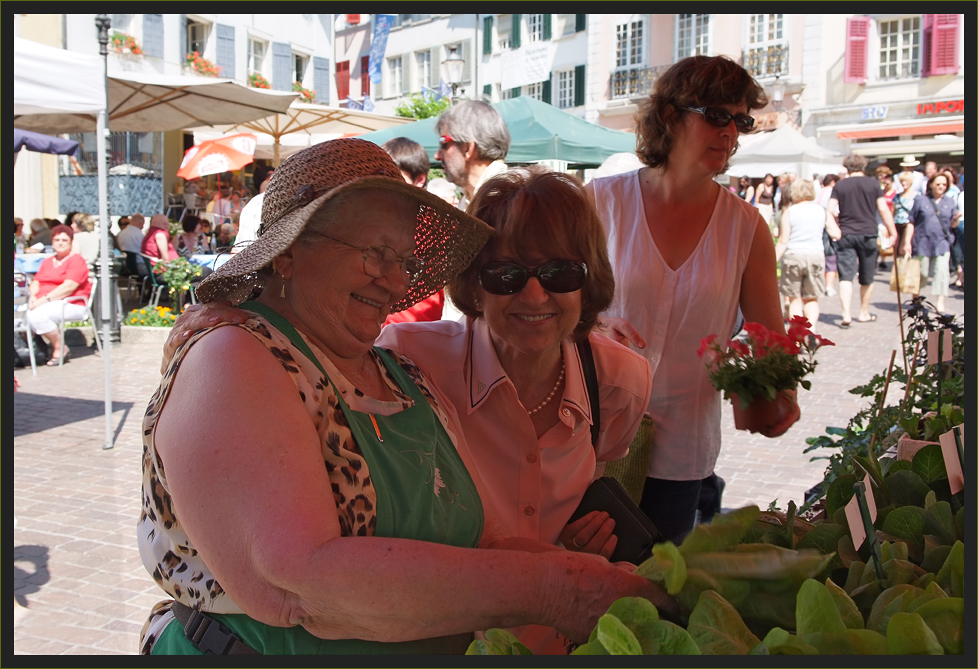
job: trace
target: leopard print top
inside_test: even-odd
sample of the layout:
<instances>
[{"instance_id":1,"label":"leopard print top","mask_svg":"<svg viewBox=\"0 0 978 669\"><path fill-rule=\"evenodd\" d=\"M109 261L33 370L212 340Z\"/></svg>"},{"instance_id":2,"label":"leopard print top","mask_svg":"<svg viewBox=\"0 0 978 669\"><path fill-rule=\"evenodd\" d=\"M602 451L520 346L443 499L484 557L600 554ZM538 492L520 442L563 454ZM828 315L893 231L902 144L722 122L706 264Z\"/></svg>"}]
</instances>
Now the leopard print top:
<instances>
[{"instance_id":1,"label":"leopard print top","mask_svg":"<svg viewBox=\"0 0 978 669\"><path fill-rule=\"evenodd\" d=\"M342 536L373 536L376 523L376 493L364 458L338 405L336 388L353 410L388 415L413 407L413 400L402 392L373 349L371 354L397 400L386 402L369 398L349 383L307 338L307 343L325 369L332 383L327 382L318 368L281 333L257 314L240 326L262 341L292 379L320 436L322 454L338 510ZM144 565L162 589L175 599L191 607L215 613L233 614L242 612L221 587L183 529L174 511L168 491L164 466L154 449L154 430L179 366L190 346L213 328L197 332L175 352L166 369L159 387L151 399L143 420L142 505L137 531L139 549ZM437 404L425 378L410 360L392 353L431 404L455 445L458 432ZM169 601L155 607L150 621L167 610ZM224 322L214 327L235 325Z\"/></svg>"}]
</instances>

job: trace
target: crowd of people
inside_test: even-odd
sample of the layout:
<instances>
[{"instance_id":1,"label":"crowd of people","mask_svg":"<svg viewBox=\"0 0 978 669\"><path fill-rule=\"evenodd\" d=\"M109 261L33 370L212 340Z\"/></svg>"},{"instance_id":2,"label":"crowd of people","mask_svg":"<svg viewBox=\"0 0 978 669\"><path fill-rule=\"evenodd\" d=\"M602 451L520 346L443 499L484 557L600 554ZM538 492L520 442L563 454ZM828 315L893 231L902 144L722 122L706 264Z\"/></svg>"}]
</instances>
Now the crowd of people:
<instances>
[{"instance_id":1,"label":"crowd of people","mask_svg":"<svg viewBox=\"0 0 978 669\"><path fill-rule=\"evenodd\" d=\"M640 474L636 504L664 539L679 543L693 527L720 512L723 483L714 470L721 446L721 401L696 350L704 336L733 337L745 319L781 333L790 315L820 322L819 299L836 290L842 301L842 326L874 319L868 304L881 251L920 258L936 300L947 292L952 269L963 286L963 256L953 250L963 239L963 184L952 171L932 169L923 192L911 155L896 175L856 155L845 158L846 174L806 180L790 173L720 185L741 135L753 131L752 112L768 104L764 91L743 67L727 57L692 56L662 72L636 118L638 169L582 182L544 167L507 167L510 133L496 110L481 101L458 101L437 119L438 151L445 178L428 180L431 164L424 148L405 137L378 145L354 137L323 142L292 155L276 169L255 171L256 195L243 205L234 188L214 195L210 218L187 213L176 236L164 215L124 217L114 243L161 262L202 252L233 254L195 287L200 302L177 319L164 348L162 379L143 418L143 491L137 538L145 567L168 597L151 610L139 638L144 654L460 653L484 629L506 627L536 653L564 654L585 640L611 602L625 596L647 597L667 620L676 618L676 600L621 562L609 562L620 539L611 513L597 510L571 521L591 482L615 468ZM783 391L771 422L752 428L768 438L782 435L801 417L794 391ZM85 262L70 246L89 222L55 228L55 269ZM84 288L48 277L31 296L32 304ZM859 278L860 306L851 313L852 281ZM187 182L185 195L202 196L202 183Z\"/></svg>"}]
</instances>

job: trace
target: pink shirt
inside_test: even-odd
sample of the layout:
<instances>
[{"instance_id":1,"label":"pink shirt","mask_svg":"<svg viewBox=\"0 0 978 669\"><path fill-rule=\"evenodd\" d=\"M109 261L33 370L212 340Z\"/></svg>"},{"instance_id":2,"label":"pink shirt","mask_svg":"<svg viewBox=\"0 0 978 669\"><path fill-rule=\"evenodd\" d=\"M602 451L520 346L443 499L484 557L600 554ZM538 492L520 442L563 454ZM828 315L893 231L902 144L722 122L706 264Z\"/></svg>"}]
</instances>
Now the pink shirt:
<instances>
[{"instance_id":1,"label":"pink shirt","mask_svg":"<svg viewBox=\"0 0 978 669\"><path fill-rule=\"evenodd\" d=\"M172 243L169 231L165 229L156 227L150 227L141 244L141 252L146 255L151 256L158 259L162 258L156 238L157 233L161 232L166 236L169 257L169 261L175 259L178 255ZM155 259L151 263L155 264Z\"/></svg>"},{"instance_id":2,"label":"pink shirt","mask_svg":"<svg viewBox=\"0 0 978 669\"><path fill-rule=\"evenodd\" d=\"M462 321L443 321L387 324L376 345L390 348L413 360L435 386L439 402L454 414L465 435L459 441L459 451L478 486L484 506L506 536L519 536L554 544L594 476L596 462L607 462L625 457L651 395L651 371L646 359L600 334L590 336L598 377L601 402L601 427L596 454L591 442L591 408L577 350L572 342L564 341L565 385L559 408L560 421L538 440L533 424L497 357L484 320L465 317Z\"/></svg>"},{"instance_id":3,"label":"pink shirt","mask_svg":"<svg viewBox=\"0 0 978 669\"><path fill-rule=\"evenodd\" d=\"M43 297L59 286L66 280L71 280L80 284L70 296L81 296L87 298L91 292L91 285L87 263L81 255L72 253L59 262L54 256L44 259L33 279L39 283L37 297Z\"/></svg>"}]
</instances>

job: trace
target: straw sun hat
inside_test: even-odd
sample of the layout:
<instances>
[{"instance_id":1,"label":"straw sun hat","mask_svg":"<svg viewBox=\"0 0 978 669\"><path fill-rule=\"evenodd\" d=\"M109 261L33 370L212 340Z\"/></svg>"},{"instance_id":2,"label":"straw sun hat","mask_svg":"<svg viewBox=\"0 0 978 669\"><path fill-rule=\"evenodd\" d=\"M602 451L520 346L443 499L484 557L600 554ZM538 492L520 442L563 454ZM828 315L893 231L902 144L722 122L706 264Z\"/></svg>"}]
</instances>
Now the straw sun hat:
<instances>
[{"instance_id":1,"label":"straw sun hat","mask_svg":"<svg viewBox=\"0 0 978 669\"><path fill-rule=\"evenodd\" d=\"M489 226L423 189L406 183L394 161L380 146L362 139L343 138L323 142L292 155L275 170L265 192L260 226L256 240L226 262L199 284L196 293L201 302L225 300L235 304L245 301L262 282L260 270L292 245L316 212L340 193L362 191L362 216L369 217L371 206L367 189L381 189L405 195L416 201L418 205L415 256L424 262L424 268L405 297L391 307L392 312L404 310L434 293L469 265L493 232Z\"/></svg>"},{"instance_id":2,"label":"straw sun hat","mask_svg":"<svg viewBox=\"0 0 978 669\"><path fill-rule=\"evenodd\" d=\"M916 159L914 155L906 155L903 160L903 161L898 164L903 167L914 167L920 164L920 161Z\"/></svg>"}]
</instances>

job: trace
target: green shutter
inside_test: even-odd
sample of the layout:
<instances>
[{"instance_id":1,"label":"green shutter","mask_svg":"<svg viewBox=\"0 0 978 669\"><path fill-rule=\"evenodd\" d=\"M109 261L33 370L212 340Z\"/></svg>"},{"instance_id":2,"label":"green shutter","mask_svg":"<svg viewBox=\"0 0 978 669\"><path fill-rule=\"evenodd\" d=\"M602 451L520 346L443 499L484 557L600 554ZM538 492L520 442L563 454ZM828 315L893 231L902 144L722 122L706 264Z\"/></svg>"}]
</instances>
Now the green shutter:
<instances>
[{"instance_id":1,"label":"green shutter","mask_svg":"<svg viewBox=\"0 0 978 669\"><path fill-rule=\"evenodd\" d=\"M543 14L543 40L547 41L552 38L552 14Z\"/></svg>"},{"instance_id":2,"label":"green shutter","mask_svg":"<svg viewBox=\"0 0 978 669\"><path fill-rule=\"evenodd\" d=\"M552 104L551 94L552 76L551 74L551 79L548 79L543 82L542 89L542 101L549 104Z\"/></svg>"},{"instance_id":3,"label":"green shutter","mask_svg":"<svg viewBox=\"0 0 978 669\"><path fill-rule=\"evenodd\" d=\"M586 30L586 14L576 14L575 28L575 32L578 32Z\"/></svg>"},{"instance_id":4,"label":"green shutter","mask_svg":"<svg viewBox=\"0 0 978 669\"><path fill-rule=\"evenodd\" d=\"M580 106L585 104L585 65L579 65L575 67L574 80L574 106Z\"/></svg>"},{"instance_id":5,"label":"green shutter","mask_svg":"<svg viewBox=\"0 0 978 669\"><path fill-rule=\"evenodd\" d=\"M521 44L521 22L522 14L512 14L512 49L520 48Z\"/></svg>"},{"instance_id":6,"label":"green shutter","mask_svg":"<svg viewBox=\"0 0 978 669\"><path fill-rule=\"evenodd\" d=\"M521 87L518 86L511 89L513 98L520 97L521 93Z\"/></svg>"},{"instance_id":7,"label":"green shutter","mask_svg":"<svg viewBox=\"0 0 978 669\"><path fill-rule=\"evenodd\" d=\"M483 95L488 96L491 98L492 90L492 84L485 84L483 87Z\"/></svg>"},{"instance_id":8,"label":"green shutter","mask_svg":"<svg viewBox=\"0 0 978 669\"><path fill-rule=\"evenodd\" d=\"M492 53L492 39L493 19L492 15L484 18L484 29L483 42L483 54L487 55Z\"/></svg>"}]
</instances>

